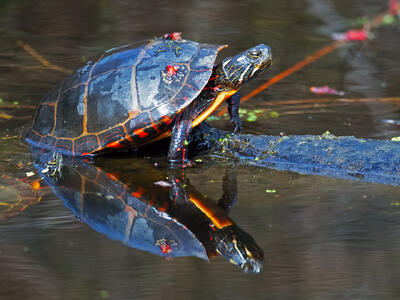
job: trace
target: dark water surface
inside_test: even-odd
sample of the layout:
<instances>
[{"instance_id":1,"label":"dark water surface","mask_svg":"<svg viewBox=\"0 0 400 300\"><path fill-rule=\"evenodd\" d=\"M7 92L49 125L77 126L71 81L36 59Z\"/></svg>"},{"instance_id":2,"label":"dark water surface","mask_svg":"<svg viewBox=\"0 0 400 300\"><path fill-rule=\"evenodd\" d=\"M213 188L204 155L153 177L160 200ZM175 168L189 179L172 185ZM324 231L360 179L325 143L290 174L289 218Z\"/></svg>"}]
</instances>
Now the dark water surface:
<instances>
[{"instance_id":1,"label":"dark water surface","mask_svg":"<svg viewBox=\"0 0 400 300\"><path fill-rule=\"evenodd\" d=\"M0 299L196 299L395 299L400 296L400 187L334 179L272 170L237 166L238 199L229 216L244 230L251 235L264 252L264 270L258 275L246 274L219 255L208 262L194 257L168 259L128 247L97 232L78 220L50 190L46 189L40 202L20 206L21 211L9 219L0 205ZM74 0L10 1L0 1L0 95L4 105L18 101L19 108L1 108L0 112L12 116L9 120L1 117L0 166L2 177L0 184L0 203L16 203L15 194L29 188L20 182L9 185L16 178L24 178L29 171L38 172L32 167L28 146L17 138L21 128L29 123L35 111L27 106L36 106L49 89L64 78L65 74L45 68L16 44L19 39L29 44L52 63L71 69L77 69L90 57L115 46L159 36L164 32L182 31L185 38L208 43L230 44L221 56L230 55L259 43L270 45L274 56L273 64L265 75L244 87L243 95L330 42L330 33L347 30L358 16L373 16L385 10L388 1L305 0L297 1L120 1ZM400 135L400 126L381 121L388 119L400 121L399 100L379 101L370 98L400 97L400 22L374 30L375 39L344 46L278 83L242 105L249 111L256 109L263 111L255 122L246 122L247 114L243 115L244 132L256 134L319 134L328 130L336 135L353 135L358 137L384 139ZM165 179L164 169L154 167L154 161L165 161L165 157L149 159L111 157L98 159L96 164L109 173L120 174L129 182L139 181L151 187L154 181ZM205 163L186 171L187 178L196 190L211 199L220 200L226 168L209 163L209 158L204 156ZM308 92L311 85L326 85L345 91L347 99L368 98L364 101L339 100L334 96L318 96ZM230 129L229 121L222 119L211 123L221 128ZM316 102L299 101L295 105L287 100L316 99Z\"/></svg>"}]
</instances>

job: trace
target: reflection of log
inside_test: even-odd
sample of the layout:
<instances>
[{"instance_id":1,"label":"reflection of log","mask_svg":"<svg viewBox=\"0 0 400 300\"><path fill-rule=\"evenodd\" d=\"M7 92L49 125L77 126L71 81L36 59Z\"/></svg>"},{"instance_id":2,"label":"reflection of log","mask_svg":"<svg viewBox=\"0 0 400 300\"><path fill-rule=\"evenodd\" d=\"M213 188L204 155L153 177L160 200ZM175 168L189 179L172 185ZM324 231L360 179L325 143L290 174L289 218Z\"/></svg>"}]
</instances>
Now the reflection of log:
<instances>
[{"instance_id":1,"label":"reflection of log","mask_svg":"<svg viewBox=\"0 0 400 300\"><path fill-rule=\"evenodd\" d=\"M320 135L288 136L282 137L276 136L241 134L234 136L227 132L204 125L196 131L193 136L196 147L200 150L207 150L220 159L234 159L245 165L251 165L308 174L322 175L331 177L358 180L388 184L400 185L400 142L395 142L384 140L359 139L354 137L337 137L328 133Z\"/></svg>"}]
</instances>

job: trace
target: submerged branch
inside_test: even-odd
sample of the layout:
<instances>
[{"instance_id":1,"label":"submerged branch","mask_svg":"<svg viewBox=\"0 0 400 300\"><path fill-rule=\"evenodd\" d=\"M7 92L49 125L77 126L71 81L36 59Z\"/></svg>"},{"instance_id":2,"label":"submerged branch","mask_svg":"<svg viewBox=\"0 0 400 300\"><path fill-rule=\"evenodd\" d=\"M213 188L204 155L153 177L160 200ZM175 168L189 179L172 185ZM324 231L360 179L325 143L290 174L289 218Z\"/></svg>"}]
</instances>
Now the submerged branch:
<instances>
[{"instance_id":1,"label":"submerged branch","mask_svg":"<svg viewBox=\"0 0 400 300\"><path fill-rule=\"evenodd\" d=\"M53 64L50 62L29 45L20 40L16 44L21 47L30 55L42 64L45 68L58 71L63 73L70 74L72 73L72 70Z\"/></svg>"}]
</instances>

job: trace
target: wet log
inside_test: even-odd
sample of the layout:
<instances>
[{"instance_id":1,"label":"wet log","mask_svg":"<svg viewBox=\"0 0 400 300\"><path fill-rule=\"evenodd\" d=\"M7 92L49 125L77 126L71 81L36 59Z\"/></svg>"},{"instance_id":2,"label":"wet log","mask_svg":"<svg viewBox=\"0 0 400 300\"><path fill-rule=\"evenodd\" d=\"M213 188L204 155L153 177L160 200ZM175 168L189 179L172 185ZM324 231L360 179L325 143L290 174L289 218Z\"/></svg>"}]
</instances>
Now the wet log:
<instances>
[{"instance_id":1,"label":"wet log","mask_svg":"<svg viewBox=\"0 0 400 300\"><path fill-rule=\"evenodd\" d=\"M334 136L328 132L321 135L307 135L279 136L240 134L234 134L211 127L205 124L193 133L193 147L200 151L206 151L221 162L234 161L243 165L249 165L289 171L305 174L320 175L338 178L395 185L400 185L400 142L385 140L377 140L357 138L352 136Z\"/></svg>"}]
</instances>

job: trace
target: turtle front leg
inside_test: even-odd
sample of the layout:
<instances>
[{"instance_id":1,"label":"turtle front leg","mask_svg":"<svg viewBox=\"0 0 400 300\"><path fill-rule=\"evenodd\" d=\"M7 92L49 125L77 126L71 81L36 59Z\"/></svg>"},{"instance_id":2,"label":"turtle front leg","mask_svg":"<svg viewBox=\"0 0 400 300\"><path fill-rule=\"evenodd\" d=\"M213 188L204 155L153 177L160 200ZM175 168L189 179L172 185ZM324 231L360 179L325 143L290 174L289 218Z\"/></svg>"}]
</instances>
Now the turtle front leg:
<instances>
[{"instance_id":1,"label":"turtle front leg","mask_svg":"<svg viewBox=\"0 0 400 300\"><path fill-rule=\"evenodd\" d=\"M187 159L188 138L190 133L192 129L192 115L190 109L186 109L180 114L177 117L171 133L171 140L169 148L168 156L169 162L171 167L188 167L194 164Z\"/></svg>"},{"instance_id":2,"label":"turtle front leg","mask_svg":"<svg viewBox=\"0 0 400 300\"><path fill-rule=\"evenodd\" d=\"M228 214L230 209L236 204L237 200L237 192L238 194L237 185L237 167L233 167L231 168L227 168L225 172L225 177L224 175L222 185L223 193L222 197L218 202L218 206L222 208Z\"/></svg>"},{"instance_id":3,"label":"turtle front leg","mask_svg":"<svg viewBox=\"0 0 400 300\"><path fill-rule=\"evenodd\" d=\"M228 110L231 120L235 127L234 129L234 133L240 133L242 128L242 123L239 116L240 93L240 92L241 91L238 91L232 96L226 100L228 104Z\"/></svg>"}]
</instances>

